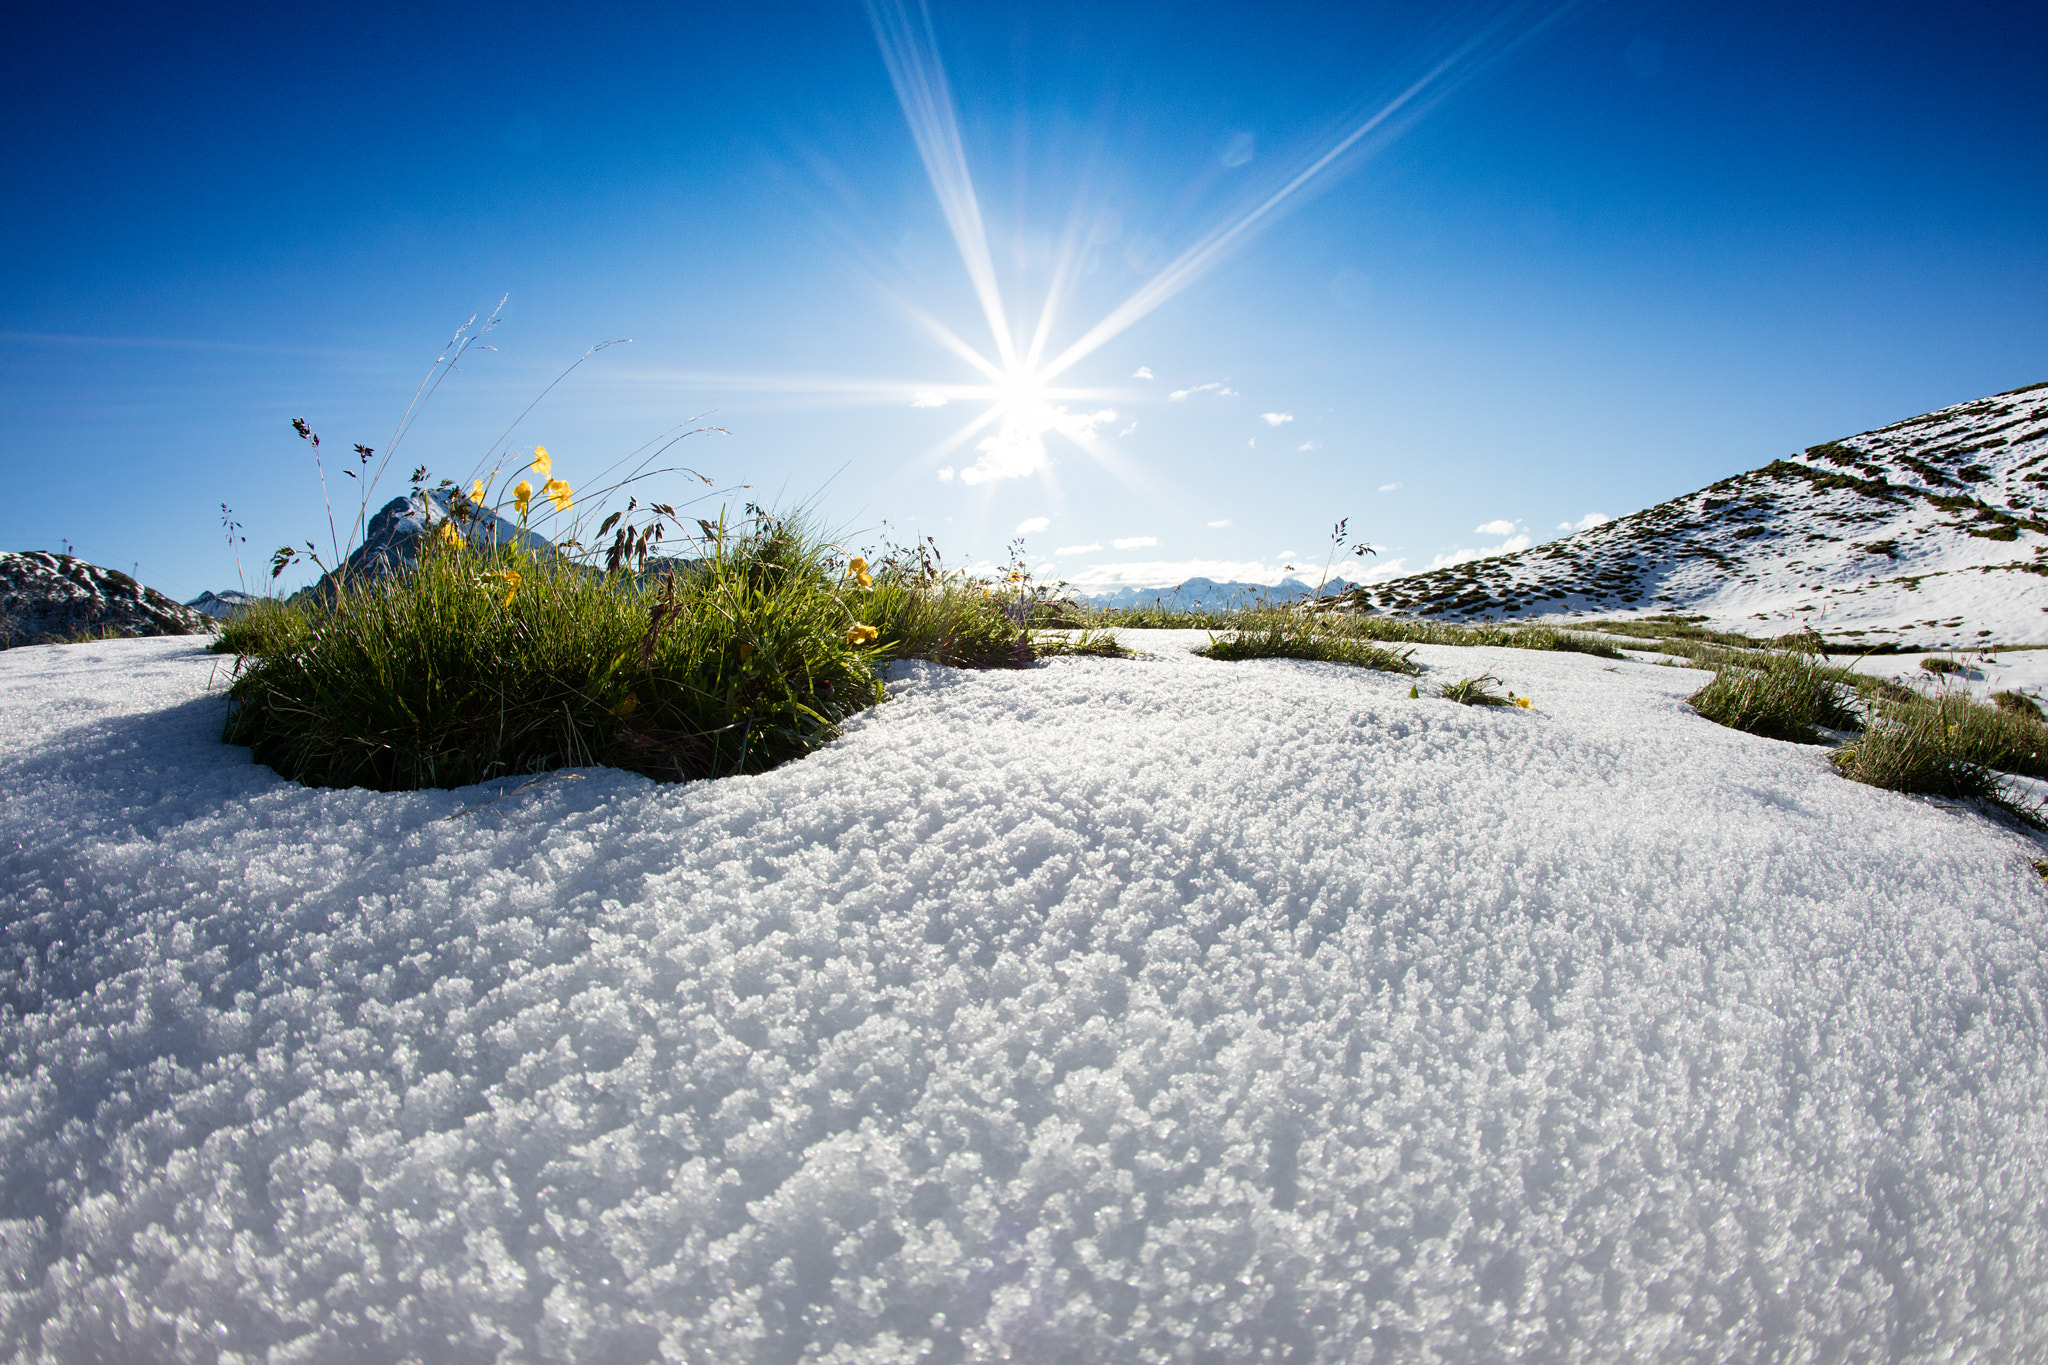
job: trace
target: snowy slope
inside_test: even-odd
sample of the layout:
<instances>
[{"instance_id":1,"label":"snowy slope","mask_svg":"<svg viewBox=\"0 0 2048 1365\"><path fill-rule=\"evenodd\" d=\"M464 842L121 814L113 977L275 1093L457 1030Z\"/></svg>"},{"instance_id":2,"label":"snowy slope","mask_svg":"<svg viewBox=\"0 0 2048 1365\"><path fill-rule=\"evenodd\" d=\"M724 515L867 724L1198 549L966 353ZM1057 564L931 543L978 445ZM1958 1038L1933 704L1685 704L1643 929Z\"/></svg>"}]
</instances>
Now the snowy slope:
<instances>
[{"instance_id":1,"label":"snowy slope","mask_svg":"<svg viewBox=\"0 0 2048 1365\"><path fill-rule=\"evenodd\" d=\"M1407 679L1285 660L1226 665L1186 654L1202 634L1131 633L1155 657L975 674L911 665L837 745L768 775L673 787L594 770L450 819L500 788L396 794L299 789L218 743L224 663L176 639L19 650L0 655L0 1057L0 1357L32 1360L887 1361L2041 1359L2048 1348L2048 887L2028 865L2043 848L1985 817L1844 782L1817 752L1713 727L1681 704L1700 673L1568 654L1422 648L1432 681L1490 669L1538 707L1502 713L1408 698Z\"/></svg>"},{"instance_id":2,"label":"snowy slope","mask_svg":"<svg viewBox=\"0 0 2048 1365\"><path fill-rule=\"evenodd\" d=\"M1958 405L1820 446L1625 518L1517 554L1472 562L1367 587L1358 596L1366 607L1462 620L1581 613L1672 611L1703 615L1718 627L1774 635L1811 626L1848 641L1907 643L1920 648L2048 642L2048 401L2048 384Z\"/></svg>"}]
</instances>

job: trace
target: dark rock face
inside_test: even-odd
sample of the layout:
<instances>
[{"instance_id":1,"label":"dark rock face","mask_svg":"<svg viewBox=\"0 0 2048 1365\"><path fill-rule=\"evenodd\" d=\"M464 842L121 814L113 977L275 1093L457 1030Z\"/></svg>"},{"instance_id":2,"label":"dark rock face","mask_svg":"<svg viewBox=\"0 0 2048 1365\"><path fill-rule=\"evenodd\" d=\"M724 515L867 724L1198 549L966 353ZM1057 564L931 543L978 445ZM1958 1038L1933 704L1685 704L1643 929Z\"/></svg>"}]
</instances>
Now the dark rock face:
<instances>
[{"instance_id":1,"label":"dark rock face","mask_svg":"<svg viewBox=\"0 0 2048 1365\"><path fill-rule=\"evenodd\" d=\"M191 635L208 632L213 626L206 616L140 584L129 575L65 555L42 552L0 552L0 648L114 635L125 636Z\"/></svg>"}]
</instances>

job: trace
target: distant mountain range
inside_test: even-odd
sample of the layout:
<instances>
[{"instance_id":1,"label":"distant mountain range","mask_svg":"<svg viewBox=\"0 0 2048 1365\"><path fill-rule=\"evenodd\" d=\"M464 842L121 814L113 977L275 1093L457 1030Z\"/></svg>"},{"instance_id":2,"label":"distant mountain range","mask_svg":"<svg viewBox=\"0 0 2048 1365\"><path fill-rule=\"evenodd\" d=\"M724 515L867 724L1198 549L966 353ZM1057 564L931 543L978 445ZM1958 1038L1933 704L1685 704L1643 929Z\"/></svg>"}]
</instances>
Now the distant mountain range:
<instances>
[{"instance_id":1,"label":"distant mountain range","mask_svg":"<svg viewBox=\"0 0 2048 1365\"><path fill-rule=\"evenodd\" d=\"M1260 602L1292 602L1314 595L1318 585L1312 580L1285 578L1278 585L1235 581L1220 582L1204 577L1196 577L1170 588L1123 588L1087 595L1081 599L1101 608L1159 607L1176 610L1214 610ZM1345 592L1355 586L1347 580L1333 577L1322 586L1325 594Z\"/></svg>"}]
</instances>

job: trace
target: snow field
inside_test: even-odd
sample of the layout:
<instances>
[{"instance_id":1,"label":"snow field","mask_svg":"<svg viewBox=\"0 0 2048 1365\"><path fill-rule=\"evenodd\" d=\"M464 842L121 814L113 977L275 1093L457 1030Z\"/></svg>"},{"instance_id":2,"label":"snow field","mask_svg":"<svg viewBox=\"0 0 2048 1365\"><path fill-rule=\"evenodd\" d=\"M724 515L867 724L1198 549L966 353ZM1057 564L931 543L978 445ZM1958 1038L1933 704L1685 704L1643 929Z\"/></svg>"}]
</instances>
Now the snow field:
<instances>
[{"instance_id":1,"label":"snow field","mask_svg":"<svg viewBox=\"0 0 2048 1365\"><path fill-rule=\"evenodd\" d=\"M1200 632L1126 632L1154 656L976 675L916 664L830 749L765 776L673 787L596 769L446 822L502 788L393 794L301 790L219 743L221 662L176 639L0 653L0 1049L0 1352L22 1360L849 1360L2022 1359L2048 1348L2048 1067L2042 1015L2048 900L2031 841L1982 817L1844 782L1814 751L1716 728L1682 706L1703 673L1532 651L1419 648L1427 684L1490 670L1538 708L1504 713L1406 697L1410 679L1287 660L1222 665L1186 654Z\"/></svg>"},{"instance_id":2,"label":"snow field","mask_svg":"<svg viewBox=\"0 0 2048 1365\"><path fill-rule=\"evenodd\" d=\"M2048 649L2027 649L1984 654L1972 651L1938 652L1926 654L1870 655L1842 661L1862 673L1891 679L1916 688L1965 690L1982 702L1998 691L2016 691L2042 704L2048 693ZM1960 673L1934 675L1919 665L1927 656L1949 660L1963 666Z\"/></svg>"}]
</instances>

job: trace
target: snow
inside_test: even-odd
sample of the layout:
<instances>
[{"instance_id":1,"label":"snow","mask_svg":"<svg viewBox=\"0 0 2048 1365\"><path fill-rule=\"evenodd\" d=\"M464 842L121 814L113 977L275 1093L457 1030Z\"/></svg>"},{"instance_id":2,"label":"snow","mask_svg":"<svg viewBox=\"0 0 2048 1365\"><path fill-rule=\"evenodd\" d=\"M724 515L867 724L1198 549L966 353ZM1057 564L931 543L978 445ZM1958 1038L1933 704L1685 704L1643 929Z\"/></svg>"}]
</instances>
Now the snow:
<instances>
[{"instance_id":1,"label":"snow","mask_svg":"<svg viewBox=\"0 0 2048 1365\"><path fill-rule=\"evenodd\" d=\"M1681 612L1721 629L1771 637L1812 627L1838 642L1883 641L1925 649L2048 644L2048 385L1963 403L1806 450L1648 509L1526 551L1373 584L1362 595L1380 610L1440 612L1445 620L1546 619Z\"/></svg>"},{"instance_id":2,"label":"snow","mask_svg":"<svg viewBox=\"0 0 2048 1365\"><path fill-rule=\"evenodd\" d=\"M1932 692L1945 689L1966 691L1981 701L2000 691L2014 691L2031 698L2048 710L2048 649L2028 649L1991 652L1938 652L1864 656L1851 660L1840 660L1862 673L1887 678ZM1935 658L1957 664L1960 671L1938 675L1920 666L1922 659Z\"/></svg>"},{"instance_id":3,"label":"snow","mask_svg":"<svg viewBox=\"0 0 2048 1365\"><path fill-rule=\"evenodd\" d=\"M2038 1358L2048 1347L2047 891L2031 839L1984 816L1845 782L1819 752L1713 727L1682 705L1701 673L1576 655L1422 647L1427 684L1490 670L1536 708L1493 712L1408 696L1409 679L1287 660L1224 665L1188 655L1200 632L1128 632L1150 656L978 674L912 664L833 747L767 775L674 787L590 769L449 819L507 786L401 794L299 789L217 741L227 663L173 638L0 653L0 810L6 963L0 1032L0 1356L29 1360L1646 1360Z\"/></svg>"}]
</instances>

